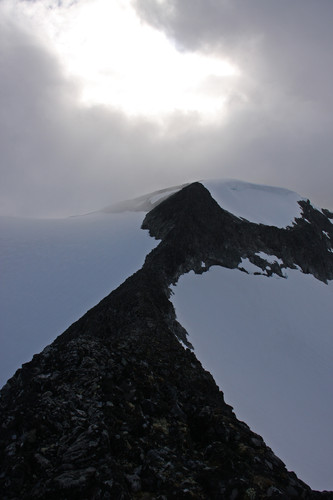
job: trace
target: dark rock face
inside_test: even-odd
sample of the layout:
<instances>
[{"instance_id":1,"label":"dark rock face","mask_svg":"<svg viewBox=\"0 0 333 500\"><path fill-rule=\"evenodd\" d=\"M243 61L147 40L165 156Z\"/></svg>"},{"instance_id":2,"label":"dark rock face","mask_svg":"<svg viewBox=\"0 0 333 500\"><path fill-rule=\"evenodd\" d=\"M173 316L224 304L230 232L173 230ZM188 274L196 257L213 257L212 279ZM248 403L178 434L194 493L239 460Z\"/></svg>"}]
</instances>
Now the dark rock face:
<instances>
[{"instance_id":1,"label":"dark rock face","mask_svg":"<svg viewBox=\"0 0 333 500\"><path fill-rule=\"evenodd\" d=\"M330 239L321 232L332 235L332 226L327 216L305 204L303 209L309 222L301 220L291 229L280 229L252 224L222 210L204 187L196 183L187 187L158 206L146 216L143 226L163 241L147 257L144 266L28 363L11 378L1 391L0 464L0 488L3 500L26 499L196 499L333 498L333 494L314 492L285 467L258 435L253 433L245 423L238 421L210 374L204 370L190 349L183 348L176 337L186 342L186 332L176 320L173 307L169 300L169 286L191 268L200 273L214 264L237 268L243 256L254 260L258 251L271 252L281 258L286 266L298 266L323 280L332 279L333 269ZM303 245L310 231L314 240L313 246ZM281 273L284 265L277 264L271 272Z\"/></svg>"},{"instance_id":2,"label":"dark rock face","mask_svg":"<svg viewBox=\"0 0 333 500\"><path fill-rule=\"evenodd\" d=\"M209 192L198 182L182 190L182 197L175 195L148 213L143 223L143 228L149 229L151 235L164 241L146 258L150 262L156 262L156 254L162 255L163 267L169 280L175 283L180 275L192 269L199 274L205 271L212 265L219 265L230 268L238 268L242 258L246 258L263 269L264 274L276 273L282 276L283 268L299 266L304 273L310 273L324 282L333 279L333 226L328 215L313 208L309 202L299 201L304 215L295 221L294 225L284 229L249 222L239 218L224 210L212 199ZM272 269L268 261L257 256L258 251L274 256L283 261L282 266L276 262Z\"/></svg>"}]
</instances>

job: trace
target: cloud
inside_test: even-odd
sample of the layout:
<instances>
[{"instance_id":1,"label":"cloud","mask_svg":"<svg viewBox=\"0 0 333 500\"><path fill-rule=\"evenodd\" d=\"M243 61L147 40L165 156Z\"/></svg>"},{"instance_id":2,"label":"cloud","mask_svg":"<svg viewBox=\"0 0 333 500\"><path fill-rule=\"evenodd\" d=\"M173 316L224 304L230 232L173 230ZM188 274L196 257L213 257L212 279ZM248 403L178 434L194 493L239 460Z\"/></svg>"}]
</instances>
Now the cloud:
<instances>
[{"instance_id":1,"label":"cloud","mask_svg":"<svg viewBox=\"0 0 333 500\"><path fill-rule=\"evenodd\" d=\"M57 61L32 35L23 32L19 26L12 25L1 33L5 43L1 43L1 124L2 178L1 189L1 207L4 213L41 214L40 215L70 213L76 210L88 210L126 194L137 194L136 189L143 189L148 178L153 175L152 160L147 158L147 151L151 149L150 141L154 132L148 123L131 121L118 112L102 107L83 107L78 104L78 88L72 81L66 80Z\"/></svg>"},{"instance_id":2,"label":"cloud","mask_svg":"<svg viewBox=\"0 0 333 500\"><path fill-rule=\"evenodd\" d=\"M91 210L111 203L122 198L133 196L174 183L185 182L195 169L197 146L190 147L191 142L198 136L197 144L202 143L201 134L192 124L198 120L195 114L185 115L174 113L162 126L143 118L130 118L115 109L104 106L82 106L79 101L80 84L65 77L61 67L51 50L30 32L25 31L19 23L7 23L3 22L2 38L0 61L2 78L0 83L1 117L2 182L0 188L1 210L3 214L38 215L63 215Z\"/></svg>"},{"instance_id":3,"label":"cloud","mask_svg":"<svg viewBox=\"0 0 333 500\"><path fill-rule=\"evenodd\" d=\"M333 4L328 0L321 2L297 0L291 3L285 0L278 2L270 1L216 0L170 0L166 9L164 3L153 0L136 0L135 5L143 20L164 31L183 51L198 51L228 56L240 67L243 77L236 101L230 103L229 119L227 125L219 130L220 140L226 146L219 148L221 161L229 165L228 170L252 180L253 171L266 182L278 183L297 190L304 190L305 195L314 196L317 200L332 206L332 124L333 99L331 88L333 73L333 63L329 48L333 43L333 34L330 21L333 15Z\"/></svg>"},{"instance_id":4,"label":"cloud","mask_svg":"<svg viewBox=\"0 0 333 500\"><path fill-rule=\"evenodd\" d=\"M57 52L19 7L25 3L17 2L15 10L2 10L0 36L0 126L1 167L0 214L55 216L84 212L105 206L115 201L172 185L210 177L232 177L290 188L312 198L317 204L332 208L333 171L332 166L332 107L331 83L333 71L329 48L333 42L330 22L333 6L330 1L275 2L195 0L169 1L137 0L134 5L142 20L167 34L179 51L226 58L240 67L241 75L231 83L215 77L208 78L203 84L204 90L212 95L223 92L226 98L224 115L214 120L203 120L198 112L182 112L176 109L157 120L141 115L131 116L110 105L83 105L80 100L82 81L67 74Z\"/></svg>"}]
</instances>

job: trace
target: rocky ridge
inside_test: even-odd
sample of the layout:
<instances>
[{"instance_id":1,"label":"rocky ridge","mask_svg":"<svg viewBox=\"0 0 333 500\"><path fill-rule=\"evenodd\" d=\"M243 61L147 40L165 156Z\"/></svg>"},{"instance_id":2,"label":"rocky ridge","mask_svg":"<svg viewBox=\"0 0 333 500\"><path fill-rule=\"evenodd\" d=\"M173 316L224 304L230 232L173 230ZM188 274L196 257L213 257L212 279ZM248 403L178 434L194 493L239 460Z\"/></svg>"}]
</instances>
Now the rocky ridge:
<instances>
[{"instance_id":1,"label":"rocky ridge","mask_svg":"<svg viewBox=\"0 0 333 500\"><path fill-rule=\"evenodd\" d=\"M60 336L54 342L16 372L1 391L0 464L0 487L4 499L144 499L195 498L200 499L333 498L333 494L314 492L285 467L257 434L253 433L245 423L238 421L210 374L204 370L190 348L184 348L177 338L190 347L185 331L177 321L170 299L170 284L176 283L180 275L191 270L201 274L214 264L232 268L241 267L242 258L247 258L261 269L263 274L283 274L283 268L296 266L324 281L333 278L332 227L329 215L314 209L308 202L302 202L303 216L289 228L283 229L250 223L222 210L200 183L193 183L170 197L147 214L142 226L162 242L147 256L144 266ZM258 252L277 256L280 261L270 265Z\"/></svg>"}]
</instances>

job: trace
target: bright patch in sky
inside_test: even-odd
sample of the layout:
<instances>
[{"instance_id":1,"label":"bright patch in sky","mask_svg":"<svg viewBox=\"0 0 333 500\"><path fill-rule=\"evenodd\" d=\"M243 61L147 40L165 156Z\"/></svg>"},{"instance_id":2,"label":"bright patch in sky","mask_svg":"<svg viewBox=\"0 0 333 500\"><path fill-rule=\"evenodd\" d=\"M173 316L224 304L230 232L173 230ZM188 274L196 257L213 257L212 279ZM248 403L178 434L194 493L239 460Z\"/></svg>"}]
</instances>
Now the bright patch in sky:
<instances>
[{"instance_id":1,"label":"bright patch in sky","mask_svg":"<svg viewBox=\"0 0 333 500\"><path fill-rule=\"evenodd\" d=\"M232 92L233 83L240 73L238 68L229 61L197 53L180 52L163 33L143 23L137 15L131 1L127 0L82 0L74 2L68 0L57 5L52 1L47 2L39 0L35 2L20 2L15 6L29 16L30 21L37 31L53 49L61 61L66 74L77 79L81 89L80 101L87 104L102 104L111 106L121 110L130 115L140 115L157 116L179 111L184 112L196 112L205 117L221 116Z\"/></svg>"}]
</instances>

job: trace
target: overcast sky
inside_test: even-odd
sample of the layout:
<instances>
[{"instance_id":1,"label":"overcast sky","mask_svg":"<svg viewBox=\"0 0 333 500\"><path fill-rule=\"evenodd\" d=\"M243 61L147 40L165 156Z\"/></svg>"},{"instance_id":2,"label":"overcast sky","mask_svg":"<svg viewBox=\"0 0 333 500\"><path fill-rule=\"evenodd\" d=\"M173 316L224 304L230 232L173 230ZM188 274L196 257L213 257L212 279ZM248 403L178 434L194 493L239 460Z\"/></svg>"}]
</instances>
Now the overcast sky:
<instances>
[{"instance_id":1,"label":"overcast sky","mask_svg":"<svg viewBox=\"0 0 333 500\"><path fill-rule=\"evenodd\" d=\"M204 178L224 177L285 187L296 191L323 207L333 208L333 104L332 90L333 62L333 0L128 0L0 0L0 142L1 154L0 215L62 216L97 209L121 199L137 196L156 189Z\"/></svg>"}]
</instances>

